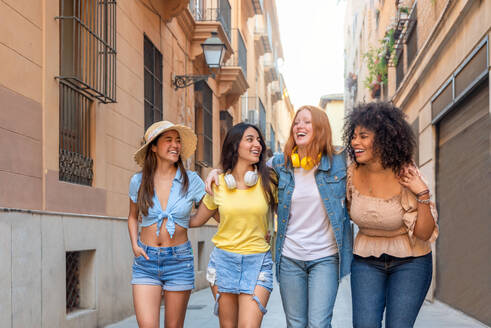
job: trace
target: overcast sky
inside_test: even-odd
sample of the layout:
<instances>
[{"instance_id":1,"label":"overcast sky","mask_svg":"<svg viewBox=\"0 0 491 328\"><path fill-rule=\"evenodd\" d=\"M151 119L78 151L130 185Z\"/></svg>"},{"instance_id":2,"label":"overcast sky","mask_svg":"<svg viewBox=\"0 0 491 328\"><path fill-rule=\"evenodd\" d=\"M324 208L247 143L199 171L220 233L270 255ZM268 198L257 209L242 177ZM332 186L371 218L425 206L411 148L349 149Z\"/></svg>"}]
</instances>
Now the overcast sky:
<instances>
[{"instance_id":1,"label":"overcast sky","mask_svg":"<svg viewBox=\"0 0 491 328\"><path fill-rule=\"evenodd\" d=\"M295 108L308 104L318 105L321 95L343 92L343 72L344 62L343 58L344 44L343 38L344 28L345 1L333 0L277 0L276 3L278 12L280 32L284 55L284 61L280 69L284 77L291 100Z\"/></svg>"}]
</instances>

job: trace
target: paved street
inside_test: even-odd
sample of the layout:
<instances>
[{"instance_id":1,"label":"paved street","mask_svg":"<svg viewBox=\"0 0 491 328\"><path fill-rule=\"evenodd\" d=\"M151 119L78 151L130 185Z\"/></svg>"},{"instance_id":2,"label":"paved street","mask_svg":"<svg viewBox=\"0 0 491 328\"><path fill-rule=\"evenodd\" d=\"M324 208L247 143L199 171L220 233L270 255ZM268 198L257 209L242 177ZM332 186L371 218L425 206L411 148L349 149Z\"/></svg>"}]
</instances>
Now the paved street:
<instances>
[{"instance_id":1,"label":"paved street","mask_svg":"<svg viewBox=\"0 0 491 328\"><path fill-rule=\"evenodd\" d=\"M437 301L433 303L425 302L414 327L416 328L477 328L488 327L440 302ZM218 318L212 314L213 304L213 299L209 290L205 289L192 294L189 305L185 323L185 328L214 328L218 327ZM344 279L340 287L334 311L333 328L347 328L351 327L351 298L349 284L349 280ZM267 307L268 312L263 321L262 327L268 327L281 328L286 327L278 286L276 285ZM135 316L132 316L118 323L106 327L108 328L133 328L137 327ZM163 307L160 326L163 327Z\"/></svg>"}]
</instances>

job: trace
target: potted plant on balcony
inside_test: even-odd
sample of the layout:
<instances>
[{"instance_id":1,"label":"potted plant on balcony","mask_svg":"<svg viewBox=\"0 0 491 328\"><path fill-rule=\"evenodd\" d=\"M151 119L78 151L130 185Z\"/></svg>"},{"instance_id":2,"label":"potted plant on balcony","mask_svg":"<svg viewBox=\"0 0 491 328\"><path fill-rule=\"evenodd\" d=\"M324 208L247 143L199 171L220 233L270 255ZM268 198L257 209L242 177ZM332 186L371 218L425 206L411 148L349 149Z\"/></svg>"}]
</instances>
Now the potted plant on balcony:
<instances>
[{"instance_id":1,"label":"potted plant on balcony","mask_svg":"<svg viewBox=\"0 0 491 328\"><path fill-rule=\"evenodd\" d=\"M398 8L398 14L399 20L405 20L409 18L410 12L411 11L409 7L401 5Z\"/></svg>"},{"instance_id":2,"label":"potted plant on balcony","mask_svg":"<svg viewBox=\"0 0 491 328\"><path fill-rule=\"evenodd\" d=\"M387 83L387 60L385 56L385 45L381 44L383 45L379 48L375 49L370 49L364 56L368 70L367 76L364 82L365 85L370 91L372 98L376 98L380 96L380 90L382 84Z\"/></svg>"}]
</instances>

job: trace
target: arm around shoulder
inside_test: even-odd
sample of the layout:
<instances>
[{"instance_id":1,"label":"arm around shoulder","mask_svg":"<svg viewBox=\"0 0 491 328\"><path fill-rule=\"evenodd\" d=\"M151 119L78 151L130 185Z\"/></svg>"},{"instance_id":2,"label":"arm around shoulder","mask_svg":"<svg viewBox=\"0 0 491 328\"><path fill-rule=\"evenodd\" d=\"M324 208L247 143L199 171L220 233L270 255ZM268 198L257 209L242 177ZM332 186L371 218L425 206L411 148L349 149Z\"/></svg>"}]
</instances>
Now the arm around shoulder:
<instances>
[{"instance_id":1,"label":"arm around shoulder","mask_svg":"<svg viewBox=\"0 0 491 328\"><path fill-rule=\"evenodd\" d=\"M199 227L205 224L217 211L217 209L213 209L211 210L206 206L203 200L202 200L195 214L191 216L189 223L189 228L198 227Z\"/></svg>"}]
</instances>

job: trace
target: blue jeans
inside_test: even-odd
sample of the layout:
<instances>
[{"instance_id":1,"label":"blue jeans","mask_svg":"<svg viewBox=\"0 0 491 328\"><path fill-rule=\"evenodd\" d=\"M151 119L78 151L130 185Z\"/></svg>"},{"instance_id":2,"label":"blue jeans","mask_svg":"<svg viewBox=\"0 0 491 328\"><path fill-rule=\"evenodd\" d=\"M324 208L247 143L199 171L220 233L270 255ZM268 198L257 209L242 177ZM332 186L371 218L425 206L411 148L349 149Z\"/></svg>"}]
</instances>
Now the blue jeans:
<instances>
[{"instance_id":1,"label":"blue jeans","mask_svg":"<svg viewBox=\"0 0 491 328\"><path fill-rule=\"evenodd\" d=\"M389 328L408 328L413 326L430 285L432 277L432 257L431 253L418 257L398 258L384 254L379 257L369 257L365 258L355 255L352 263L351 274L351 281L353 312L353 328L380 328L385 307L386 311L385 326Z\"/></svg>"},{"instance_id":2,"label":"blue jeans","mask_svg":"<svg viewBox=\"0 0 491 328\"><path fill-rule=\"evenodd\" d=\"M338 254L310 261L297 260L282 256L279 271L279 284L283 307L285 313L287 326L289 328L330 328L331 324L333 309L338 289L339 267L339 260Z\"/></svg>"}]
</instances>

